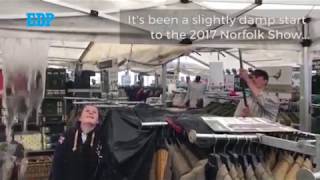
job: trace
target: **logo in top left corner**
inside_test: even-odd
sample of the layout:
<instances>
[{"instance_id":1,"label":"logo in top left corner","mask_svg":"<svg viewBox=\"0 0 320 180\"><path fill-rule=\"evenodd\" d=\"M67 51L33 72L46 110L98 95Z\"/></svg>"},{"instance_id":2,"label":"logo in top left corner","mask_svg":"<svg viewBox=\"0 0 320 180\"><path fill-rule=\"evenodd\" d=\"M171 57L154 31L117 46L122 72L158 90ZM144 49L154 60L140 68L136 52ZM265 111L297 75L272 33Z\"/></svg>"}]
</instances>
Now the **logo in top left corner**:
<instances>
[{"instance_id":1,"label":"logo in top left corner","mask_svg":"<svg viewBox=\"0 0 320 180\"><path fill-rule=\"evenodd\" d=\"M26 22L26 26L29 27L50 27L55 18L55 15L53 13L47 12L29 12L25 15L27 16Z\"/></svg>"}]
</instances>

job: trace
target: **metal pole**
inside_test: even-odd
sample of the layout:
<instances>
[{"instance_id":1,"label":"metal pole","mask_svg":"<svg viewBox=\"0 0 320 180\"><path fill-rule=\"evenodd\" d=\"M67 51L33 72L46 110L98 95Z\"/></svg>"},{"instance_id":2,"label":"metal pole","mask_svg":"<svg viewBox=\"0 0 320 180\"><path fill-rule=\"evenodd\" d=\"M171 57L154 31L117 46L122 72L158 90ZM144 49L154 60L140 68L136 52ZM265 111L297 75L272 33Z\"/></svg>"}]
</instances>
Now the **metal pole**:
<instances>
[{"instance_id":1,"label":"metal pole","mask_svg":"<svg viewBox=\"0 0 320 180\"><path fill-rule=\"evenodd\" d=\"M166 122L143 122L141 123L142 127L157 126L165 126L169 124Z\"/></svg>"},{"instance_id":2,"label":"metal pole","mask_svg":"<svg viewBox=\"0 0 320 180\"><path fill-rule=\"evenodd\" d=\"M262 135L254 134L243 134L239 135L229 134L202 134L198 133L194 130L190 130L188 134L188 136L189 142L194 143L201 139L218 139L223 140L221 139L228 140L256 140L258 143L260 140L260 136Z\"/></svg>"},{"instance_id":3,"label":"metal pole","mask_svg":"<svg viewBox=\"0 0 320 180\"><path fill-rule=\"evenodd\" d=\"M312 43L310 39L309 32L309 22L311 21L310 17L305 19L306 24L303 24L302 27L303 36L304 38L301 44L302 44L303 47L302 52L302 63L300 71L301 72L301 76L300 97L300 130L310 132L311 130L311 123L312 125L310 112L312 104L311 97L312 91L311 87L312 71L312 63L310 57L310 47Z\"/></svg>"},{"instance_id":4,"label":"metal pole","mask_svg":"<svg viewBox=\"0 0 320 180\"><path fill-rule=\"evenodd\" d=\"M222 52L240 61L240 57L238 57L232 53L225 50L222 51ZM243 63L253 68L256 68L254 65L248 62L241 58Z\"/></svg>"},{"instance_id":5,"label":"metal pole","mask_svg":"<svg viewBox=\"0 0 320 180\"><path fill-rule=\"evenodd\" d=\"M240 80L240 84L243 94L244 103L247 108L248 106L246 95L244 83L245 83L241 78ZM238 49L239 51L239 55L240 69L241 70L243 69L243 65L242 54L240 49Z\"/></svg>"},{"instance_id":6,"label":"metal pole","mask_svg":"<svg viewBox=\"0 0 320 180\"><path fill-rule=\"evenodd\" d=\"M167 68L166 64L162 64L162 87L163 91L162 96L162 103L165 108L166 106L166 91L167 87L166 89L167 85Z\"/></svg>"}]
</instances>

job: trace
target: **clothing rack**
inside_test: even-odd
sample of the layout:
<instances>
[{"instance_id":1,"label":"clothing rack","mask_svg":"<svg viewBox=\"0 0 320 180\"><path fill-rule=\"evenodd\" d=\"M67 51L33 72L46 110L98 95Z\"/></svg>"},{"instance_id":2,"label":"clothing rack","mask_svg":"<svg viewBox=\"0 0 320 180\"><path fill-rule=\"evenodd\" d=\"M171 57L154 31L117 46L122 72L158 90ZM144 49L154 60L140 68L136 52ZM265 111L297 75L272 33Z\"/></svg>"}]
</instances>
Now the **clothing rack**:
<instances>
[{"instance_id":1,"label":"clothing rack","mask_svg":"<svg viewBox=\"0 0 320 180\"><path fill-rule=\"evenodd\" d=\"M316 142L315 146L317 147L316 150L315 163L316 161L316 171L318 172L311 172L310 170L302 169L297 173L297 180L320 180L320 163L320 135L317 135L316 138Z\"/></svg>"},{"instance_id":2,"label":"clothing rack","mask_svg":"<svg viewBox=\"0 0 320 180\"><path fill-rule=\"evenodd\" d=\"M63 97L63 99L68 100L97 100L95 101L100 100L107 100L105 99L98 98L94 98L80 97Z\"/></svg>"},{"instance_id":3,"label":"clothing rack","mask_svg":"<svg viewBox=\"0 0 320 180\"><path fill-rule=\"evenodd\" d=\"M116 104L125 104L129 105L144 104L144 102L142 101L109 101L111 100L107 101L108 100L102 101L103 100L99 101L76 101L72 103L76 105L92 104L107 104L105 103L113 104L111 103Z\"/></svg>"},{"instance_id":4,"label":"clothing rack","mask_svg":"<svg viewBox=\"0 0 320 180\"><path fill-rule=\"evenodd\" d=\"M301 169L303 170L298 171L297 176L297 180L320 180L320 172L318 172L314 173L309 170L305 169Z\"/></svg>"},{"instance_id":5,"label":"clothing rack","mask_svg":"<svg viewBox=\"0 0 320 180\"><path fill-rule=\"evenodd\" d=\"M261 134L241 134L237 135L229 134L200 134L193 130L192 130L188 132L189 140L191 143L195 143L200 139L219 139L224 140L222 139L229 140L247 140L256 141L260 143L265 145L282 149L286 150L300 153L313 156L317 156L317 146L311 144L309 140L305 140L293 141ZM316 143L318 142L317 140Z\"/></svg>"},{"instance_id":6,"label":"clothing rack","mask_svg":"<svg viewBox=\"0 0 320 180\"><path fill-rule=\"evenodd\" d=\"M189 141L192 143L196 143L198 139L211 139L228 140L236 140L243 141L241 140L254 141L259 141L260 137L260 135L252 134L243 134L239 135L229 134L204 134L196 133L196 131L194 130L190 130L188 134Z\"/></svg>"},{"instance_id":7,"label":"clothing rack","mask_svg":"<svg viewBox=\"0 0 320 180\"><path fill-rule=\"evenodd\" d=\"M149 127L162 126L166 126L169 124L166 122L142 122L141 125L143 127Z\"/></svg>"},{"instance_id":8,"label":"clothing rack","mask_svg":"<svg viewBox=\"0 0 320 180\"><path fill-rule=\"evenodd\" d=\"M302 170L298 172L297 180L320 180L320 135L316 135L299 131L299 133L310 136L313 135L317 140L305 140L293 141L261 134L238 135L224 134L200 134L193 130L188 133L190 143L196 143L200 139L216 139L223 140L221 139L231 140L248 140L255 141L268 146L299 153L312 156L316 165L317 172L314 173L310 171L306 170ZM311 143L315 142L315 144Z\"/></svg>"},{"instance_id":9,"label":"clothing rack","mask_svg":"<svg viewBox=\"0 0 320 180\"><path fill-rule=\"evenodd\" d=\"M312 107L316 108L320 108L320 104L312 104Z\"/></svg>"},{"instance_id":10,"label":"clothing rack","mask_svg":"<svg viewBox=\"0 0 320 180\"><path fill-rule=\"evenodd\" d=\"M103 101L74 101L73 104L78 105L95 104L102 104L106 103Z\"/></svg>"},{"instance_id":11,"label":"clothing rack","mask_svg":"<svg viewBox=\"0 0 320 180\"><path fill-rule=\"evenodd\" d=\"M204 134L198 133L194 130L190 130L188 134L189 141L192 143L196 143L198 140L205 139L228 140L246 141L257 142L264 145L290 151L312 156L314 158L314 162L317 166L317 172L314 173L308 170L300 170L297 176L297 180L320 180L320 135L311 134L306 132L298 131L298 135L299 134L317 138L314 140L303 140L295 141L279 138L257 133L258 134L236 134L238 135L232 134ZM141 122L142 127L162 126L166 126L169 124L166 122Z\"/></svg>"}]
</instances>

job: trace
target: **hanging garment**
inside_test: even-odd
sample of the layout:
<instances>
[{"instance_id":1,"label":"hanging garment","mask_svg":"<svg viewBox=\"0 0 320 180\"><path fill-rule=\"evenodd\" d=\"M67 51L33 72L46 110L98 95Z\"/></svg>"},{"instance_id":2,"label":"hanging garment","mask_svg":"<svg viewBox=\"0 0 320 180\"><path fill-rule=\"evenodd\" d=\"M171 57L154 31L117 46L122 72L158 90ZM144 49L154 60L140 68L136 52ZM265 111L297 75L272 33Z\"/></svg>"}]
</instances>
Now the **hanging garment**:
<instances>
[{"instance_id":1,"label":"hanging garment","mask_svg":"<svg viewBox=\"0 0 320 180\"><path fill-rule=\"evenodd\" d=\"M175 145L169 145L169 153L172 153L172 167L173 173L172 171L173 180L180 180L181 177L191 171L191 167L189 166L188 162L183 155L179 148Z\"/></svg>"},{"instance_id":2,"label":"hanging garment","mask_svg":"<svg viewBox=\"0 0 320 180\"><path fill-rule=\"evenodd\" d=\"M270 174L266 171L261 163L258 163L254 165L255 173L257 179L260 180L273 180L272 174Z\"/></svg>"},{"instance_id":3,"label":"hanging garment","mask_svg":"<svg viewBox=\"0 0 320 180\"><path fill-rule=\"evenodd\" d=\"M266 164L266 162L263 162L261 163L263 167L267 174L270 174L268 175L273 176L272 172L269 166L269 165Z\"/></svg>"},{"instance_id":4,"label":"hanging garment","mask_svg":"<svg viewBox=\"0 0 320 180\"><path fill-rule=\"evenodd\" d=\"M218 169L218 167L213 165L213 163L212 165L209 159L208 162L205 166L205 176L206 180L215 180L217 175Z\"/></svg>"},{"instance_id":5,"label":"hanging garment","mask_svg":"<svg viewBox=\"0 0 320 180\"><path fill-rule=\"evenodd\" d=\"M292 156L287 154L285 154L282 158L277 164L273 170L274 179L277 180L285 180L285 177L293 163L294 163L294 160Z\"/></svg>"},{"instance_id":6,"label":"hanging garment","mask_svg":"<svg viewBox=\"0 0 320 180\"><path fill-rule=\"evenodd\" d=\"M143 116L144 120L148 119L152 115L146 116L142 112L142 110L135 108L125 108L110 108L106 116L103 125L103 130L106 140L103 141L105 149L104 151L105 157L104 162L107 166L113 168L108 168L106 173L110 179L125 180L149 180L149 176L153 158L157 145L157 140L161 133L159 130L149 129L142 130L140 129L142 118Z\"/></svg>"},{"instance_id":7,"label":"hanging garment","mask_svg":"<svg viewBox=\"0 0 320 180\"><path fill-rule=\"evenodd\" d=\"M152 163L150 169L149 180L156 180L156 172L157 164L156 166L157 162L157 153L154 153L152 160Z\"/></svg>"},{"instance_id":8,"label":"hanging garment","mask_svg":"<svg viewBox=\"0 0 320 180\"><path fill-rule=\"evenodd\" d=\"M167 149L162 148L155 152L154 154L151 167L150 170L149 180L166 180L165 178L168 166L169 166L170 161L169 157L169 153Z\"/></svg>"},{"instance_id":9,"label":"hanging garment","mask_svg":"<svg viewBox=\"0 0 320 180\"><path fill-rule=\"evenodd\" d=\"M266 159L264 165L265 163L265 170L266 168L268 172L269 170L271 173L271 170L273 170L276 164L276 158L277 160L276 156L276 152L273 150L272 149L270 153L265 155Z\"/></svg>"},{"instance_id":10,"label":"hanging garment","mask_svg":"<svg viewBox=\"0 0 320 180\"><path fill-rule=\"evenodd\" d=\"M180 180L206 180L205 173L205 165L207 164L208 160L206 159L202 160L201 160L197 162L191 172L187 173L186 175L182 176Z\"/></svg>"},{"instance_id":11,"label":"hanging garment","mask_svg":"<svg viewBox=\"0 0 320 180\"><path fill-rule=\"evenodd\" d=\"M233 179L231 180L240 180L239 176L238 178L238 173L236 168L234 164L232 162L229 166L230 170L229 170L231 178Z\"/></svg>"},{"instance_id":12,"label":"hanging garment","mask_svg":"<svg viewBox=\"0 0 320 180\"><path fill-rule=\"evenodd\" d=\"M243 170L243 169L239 163L237 166L236 164L236 168L238 176L240 180L245 180L245 176Z\"/></svg>"},{"instance_id":13,"label":"hanging garment","mask_svg":"<svg viewBox=\"0 0 320 180\"><path fill-rule=\"evenodd\" d=\"M164 173L164 180L173 180L173 156L172 147L170 151L169 146L171 145L166 144L168 152L168 158Z\"/></svg>"},{"instance_id":14,"label":"hanging garment","mask_svg":"<svg viewBox=\"0 0 320 180\"><path fill-rule=\"evenodd\" d=\"M157 162L156 166L157 164L156 171L156 180L166 180L164 179L165 175L165 171L168 163L168 151L165 149L161 149L157 151L156 156Z\"/></svg>"},{"instance_id":15,"label":"hanging garment","mask_svg":"<svg viewBox=\"0 0 320 180\"><path fill-rule=\"evenodd\" d=\"M180 144L180 148L183 155L184 155L190 166L194 168L197 164L199 161L199 159L190 151L186 145L182 144Z\"/></svg>"},{"instance_id":16,"label":"hanging garment","mask_svg":"<svg viewBox=\"0 0 320 180\"><path fill-rule=\"evenodd\" d=\"M212 132L211 128L207 125L201 117L201 115L198 115L185 113L183 114L182 114L174 121L178 124L182 126L185 130L186 131L188 131L192 129L196 131L198 133L212 133Z\"/></svg>"},{"instance_id":17,"label":"hanging garment","mask_svg":"<svg viewBox=\"0 0 320 180\"><path fill-rule=\"evenodd\" d=\"M296 180L296 177L297 173L301 168L304 161L303 157L302 156L298 156L293 165L286 176L285 175L285 180Z\"/></svg>"},{"instance_id":18,"label":"hanging garment","mask_svg":"<svg viewBox=\"0 0 320 180\"><path fill-rule=\"evenodd\" d=\"M257 180L256 175L255 177L255 173L252 167L252 165L248 165L247 169L246 170L245 179L248 180Z\"/></svg>"},{"instance_id":19,"label":"hanging garment","mask_svg":"<svg viewBox=\"0 0 320 180\"><path fill-rule=\"evenodd\" d=\"M313 170L313 166L311 160L308 158L306 158L302 166L302 168L304 168L312 171Z\"/></svg>"},{"instance_id":20,"label":"hanging garment","mask_svg":"<svg viewBox=\"0 0 320 180\"><path fill-rule=\"evenodd\" d=\"M219 168L218 172L217 173L216 180L232 180L232 179L225 164L222 164Z\"/></svg>"}]
</instances>

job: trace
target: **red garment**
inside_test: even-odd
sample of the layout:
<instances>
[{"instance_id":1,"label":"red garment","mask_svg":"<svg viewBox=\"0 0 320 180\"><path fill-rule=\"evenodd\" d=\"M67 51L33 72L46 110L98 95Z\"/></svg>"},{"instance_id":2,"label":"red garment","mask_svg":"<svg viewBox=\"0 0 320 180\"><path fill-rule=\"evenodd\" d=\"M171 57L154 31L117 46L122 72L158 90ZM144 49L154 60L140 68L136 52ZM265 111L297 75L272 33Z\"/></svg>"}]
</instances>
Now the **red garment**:
<instances>
[{"instance_id":1,"label":"red garment","mask_svg":"<svg viewBox=\"0 0 320 180\"><path fill-rule=\"evenodd\" d=\"M3 83L4 79L3 78L3 73L1 69L0 71L0 91L4 90L3 89L4 84Z\"/></svg>"},{"instance_id":2,"label":"red garment","mask_svg":"<svg viewBox=\"0 0 320 180\"><path fill-rule=\"evenodd\" d=\"M16 91L26 91L28 86L28 81L26 76L20 73L18 73L15 77L14 75L13 82L13 87L15 90Z\"/></svg>"}]
</instances>

